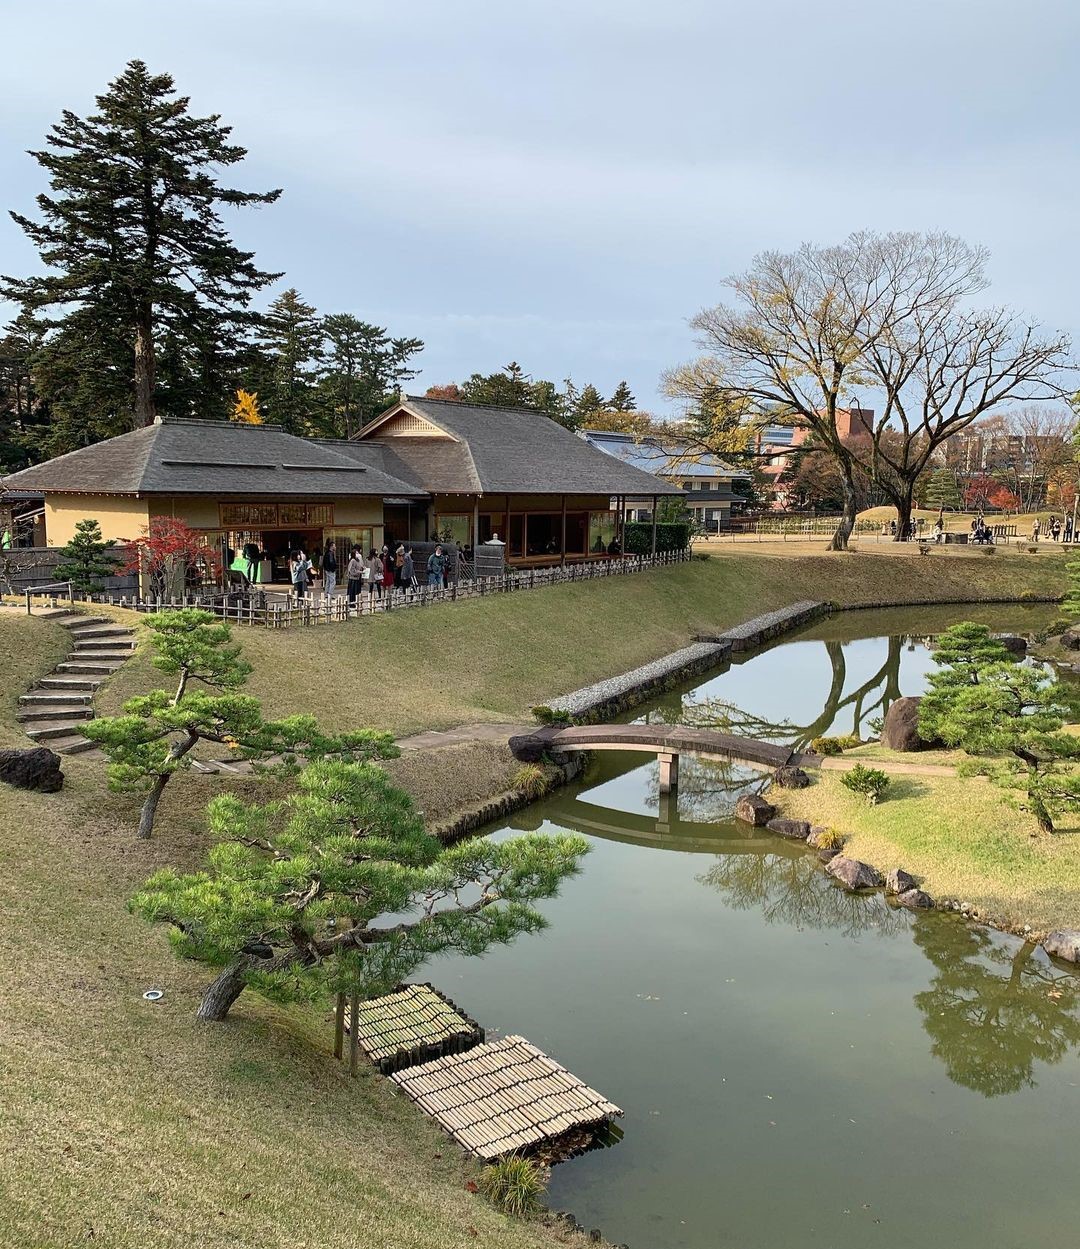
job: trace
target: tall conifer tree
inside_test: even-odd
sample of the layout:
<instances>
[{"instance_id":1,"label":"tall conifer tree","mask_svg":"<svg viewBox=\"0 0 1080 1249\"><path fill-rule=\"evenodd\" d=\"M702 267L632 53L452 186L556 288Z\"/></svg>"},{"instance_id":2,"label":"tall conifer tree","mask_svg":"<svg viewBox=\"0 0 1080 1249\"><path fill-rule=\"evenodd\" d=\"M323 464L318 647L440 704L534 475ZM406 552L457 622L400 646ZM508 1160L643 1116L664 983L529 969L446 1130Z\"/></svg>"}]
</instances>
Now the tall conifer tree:
<instances>
[{"instance_id":1,"label":"tall conifer tree","mask_svg":"<svg viewBox=\"0 0 1080 1249\"><path fill-rule=\"evenodd\" d=\"M168 74L151 74L144 62L133 60L97 101L97 112L83 119L67 109L48 134L45 149L31 153L49 176L51 193L37 196L39 219L11 213L38 250L48 273L28 278L3 278L0 292L29 309L55 309L49 324L58 331L45 350L57 356L50 369L69 386L73 378L104 372L91 396L92 419L138 427L153 421L158 397L157 351L169 334L172 361L181 358L177 340L200 361L191 369L196 378L214 376L203 357L212 356L250 316L246 311L252 295L277 277L256 268L252 253L237 249L222 223L220 207L273 203L281 191L247 192L219 186L215 170L239 164L247 151L229 141L230 130L217 115L194 117ZM200 392L186 401L197 404L207 399Z\"/></svg>"}]
</instances>

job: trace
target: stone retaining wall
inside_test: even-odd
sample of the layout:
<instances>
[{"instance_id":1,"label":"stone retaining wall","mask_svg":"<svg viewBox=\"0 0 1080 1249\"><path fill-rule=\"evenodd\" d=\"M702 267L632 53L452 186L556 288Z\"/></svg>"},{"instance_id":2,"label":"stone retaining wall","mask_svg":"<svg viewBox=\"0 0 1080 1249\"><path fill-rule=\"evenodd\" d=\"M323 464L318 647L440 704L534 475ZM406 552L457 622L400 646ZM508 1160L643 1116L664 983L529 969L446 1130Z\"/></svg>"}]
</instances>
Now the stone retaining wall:
<instances>
[{"instance_id":1,"label":"stone retaining wall","mask_svg":"<svg viewBox=\"0 0 1080 1249\"><path fill-rule=\"evenodd\" d=\"M832 607L828 603L816 601L802 601L772 612L765 613L720 634L697 634L696 640L706 642L729 643L732 653L742 653L756 648L768 641L829 613Z\"/></svg>"},{"instance_id":2,"label":"stone retaining wall","mask_svg":"<svg viewBox=\"0 0 1080 1249\"><path fill-rule=\"evenodd\" d=\"M701 641L680 649L641 667L552 700L549 704L553 710L567 711L578 722L593 723L606 719L678 684L685 679L708 671L716 667L727 658L731 650L730 643L718 641Z\"/></svg>"}]
</instances>

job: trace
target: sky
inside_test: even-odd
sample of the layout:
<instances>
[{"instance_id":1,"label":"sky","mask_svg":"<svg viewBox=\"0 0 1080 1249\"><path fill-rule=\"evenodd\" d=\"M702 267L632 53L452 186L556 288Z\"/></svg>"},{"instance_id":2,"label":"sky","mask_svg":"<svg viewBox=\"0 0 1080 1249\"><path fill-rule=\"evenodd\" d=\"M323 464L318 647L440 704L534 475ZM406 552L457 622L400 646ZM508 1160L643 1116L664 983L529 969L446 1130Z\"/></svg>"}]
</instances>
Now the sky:
<instances>
[{"instance_id":1,"label":"sky","mask_svg":"<svg viewBox=\"0 0 1080 1249\"><path fill-rule=\"evenodd\" d=\"M759 251L838 242L854 229L946 230L991 249L989 299L1079 338L1077 229L1080 163L1076 132L1080 5L1072 0L935 0L757 0L753 5L721 0L342 0L0 0L5 52L0 88L0 206L28 212L44 185L42 170L27 155L65 108L86 115L96 94L134 57L171 74L198 114L220 113L250 156L228 176L245 189L285 188L278 204L227 216L236 241L285 277L267 296L292 285L322 312L348 312L427 342L415 390L518 362L534 377L592 382L606 395L625 377L645 410L670 411L659 389L661 371L696 354L688 318L725 298L724 278L747 268ZM0 273L31 273L37 258L16 224L0 220Z\"/></svg>"}]
</instances>

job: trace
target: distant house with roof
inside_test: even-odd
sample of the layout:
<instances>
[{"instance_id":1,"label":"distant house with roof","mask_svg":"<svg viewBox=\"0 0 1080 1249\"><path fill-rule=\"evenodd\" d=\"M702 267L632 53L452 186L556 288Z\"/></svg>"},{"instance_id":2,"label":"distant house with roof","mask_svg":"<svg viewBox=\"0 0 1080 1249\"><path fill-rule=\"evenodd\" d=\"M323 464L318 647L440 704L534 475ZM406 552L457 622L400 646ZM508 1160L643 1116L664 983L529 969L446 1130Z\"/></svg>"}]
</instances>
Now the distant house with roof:
<instances>
[{"instance_id":1,"label":"distant house with roof","mask_svg":"<svg viewBox=\"0 0 1080 1249\"><path fill-rule=\"evenodd\" d=\"M287 580L288 553L299 546L312 553L333 541L340 561L353 549L439 537L467 547L499 534L511 564L526 565L581 559L606 549L619 533L626 504L678 492L675 488L588 445L542 413L405 397L350 441L299 438L275 426L171 418L41 463L5 478L6 488L42 499L46 543L53 548L69 542L80 519L97 518L106 539L123 543L139 536L156 516L173 516L203 533L208 544L226 553L256 546L263 553L262 580Z\"/></svg>"},{"instance_id":2,"label":"distant house with roof","mask_svg":"<svg viewBox=\"0 0 1080 1249\"><path fill-rule=\"evenodd\" d=\"M729 527L733 505L737 507L741 500L733 487L735 482L749 480L749 473L731 466L717 456L698 453L682 442L657 436L640 436L612 431L586 429L579 436L590 445L625 464L655 476L679 489L684 502L696 522L708 532L719 532ZM645 520L652 515L647 507L630 508L629 520Z\"/></svg>"}]
</instances>

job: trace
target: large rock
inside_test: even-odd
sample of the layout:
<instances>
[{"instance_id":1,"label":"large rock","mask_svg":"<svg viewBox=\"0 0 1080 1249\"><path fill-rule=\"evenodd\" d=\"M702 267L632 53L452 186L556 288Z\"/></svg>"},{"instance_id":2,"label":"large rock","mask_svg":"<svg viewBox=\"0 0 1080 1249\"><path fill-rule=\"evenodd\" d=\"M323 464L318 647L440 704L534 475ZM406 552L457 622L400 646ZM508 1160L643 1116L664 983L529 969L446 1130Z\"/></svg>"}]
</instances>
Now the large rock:
<instances>
[{"instance_id":1,"label":"large rock","mask_svg":"<svg viewBox=\"0 0 1080 1249\"><path fill-rule=\"evenodd\" d=\"M14 749L0 750L0 780L18 788L50 793L59 791L63 787L64 778L62 773L60 756L44 746L22 750Z\"/></svg>"},{"instance_id":2,"label":"large rock","mask_svg":"<svg viewBox=\"0 0 1080 1249\"><path fill-rule=\"evenodd\" d=\"M1065 649L1074 650L1080 650L1080 630L1074 627L1066 630L1060 635L1060 643Z\"/></svg>"},{"instance_id":3,"label":"large rock","mask_svg":"<svg viewBox=\"0 0 1080 1249\"><path fill-rule=\"evenodd\" d=\"M766 825L767 829L787 838L805 841L809 835L810 829L809 822L801 820L784 818L775 818L769 820Z\"/></svg>"},{"instance_id":4,"label":"large rock","mask_svg":"<svg viewBox=\"0 0 1080 1249\"><path fill-rule=\"evenodd\" d=\"M1074 963L1080 962L1080 930L1072 929L1056 930L1049 933L1042 943L1043 947L1049 955Z\"/></svg>"},{"instance_id":5,"label":"large rock","mask_svg":"<svg viewBox=\"0 0 1080 1249\"><path fill-rule=\"evenodd\" d=\"M735 818L741 821L754 826L764 826L776 816L776 807L758 794L744 794L737 801L734 812Z\"/></svg>"},{"instance_id":6,"label":"large rock","mask_svg":"<svg viewBox=\"0 0 1080 1249\"><path fill-rule=\"evenodd\" d=\"M913 888L897 894L896 901L901 905L913 909L932 909L934 905L932 897L921 889Z\"/></svg>"},{"instance_id":7,"label":"large rock","mask_svg":"<svg viewBox=\"0 0 1080 1249\"><path fill-rule=\"evenodd\" d=\"M1026 658L1028 646L1026 639L1022 637L1014 635L1005 635L997 638L996 640L1001 643L1009 654L1019 660Z\"/></svg>"},{"instance_id":8,"label":"large rock","mask_svg":"<svg viewBox=\"0 0 1080 1249\"><path fill-rule=\"evenodd\" d=\"M886 877L886 891L891 894L901 894L917 888L917 881L913 876L902 869L896 868L889 872Z\"/></svg>"},{"instance_id":9,"label":"large rock","mask_svg":"<svg viewBox=\"0 0 1080 1249\"><path fill-rule=\"evenodd\" d=\"M825 869L827 873L851 890L867 889L880 887L883 882L880 873L871 865L842 855L838 855L829 861Z\"/></svg>"},{"instance_id":10,"label":"large rock","mask_svg":"<svg viewBox=\"0 0 1080 1249\"><path fill-rule=\"evenodd\" d=\"M779 769L775 772L773 780L779 787L789 789L802 789L808 787L810 783L810 778L804 770L798 767L787 766Z\"/></svg>"},{"instance_id":11,"label":"large rock","mask_svg":"<svg viewBox=\"0 0 1080 1249\"><path fill-rule=\"evenodd\" d=\"M929 749L940 744L923 741L918 732L918 720L920 697L914 696L906 696L897 699L891 703L885 717L882 735L882 744L890 749L901 752L913 752Z\"/></svg>"}]
</instances>

